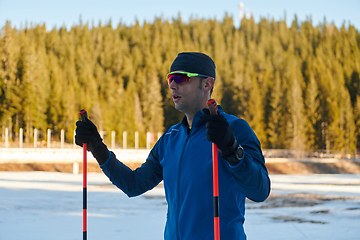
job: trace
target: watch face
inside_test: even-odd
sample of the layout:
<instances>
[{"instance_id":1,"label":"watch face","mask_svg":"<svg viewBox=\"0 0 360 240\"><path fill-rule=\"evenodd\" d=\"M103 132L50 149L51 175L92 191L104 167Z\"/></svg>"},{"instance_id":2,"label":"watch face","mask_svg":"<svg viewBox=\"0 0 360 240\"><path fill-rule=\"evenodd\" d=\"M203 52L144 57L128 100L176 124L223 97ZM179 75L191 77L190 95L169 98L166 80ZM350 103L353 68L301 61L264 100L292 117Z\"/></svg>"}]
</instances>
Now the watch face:
<instances>
[{"instance_id":1,"label":"watch face","mask_svg":"<svg viewBox=\"0 0 360 240\"><path fill-rule=\"evenodd\" d=\"M237 155L240 160L243 156L244 152L243 148L239 145L237 149Z\"/></svg>"}]
</instances>

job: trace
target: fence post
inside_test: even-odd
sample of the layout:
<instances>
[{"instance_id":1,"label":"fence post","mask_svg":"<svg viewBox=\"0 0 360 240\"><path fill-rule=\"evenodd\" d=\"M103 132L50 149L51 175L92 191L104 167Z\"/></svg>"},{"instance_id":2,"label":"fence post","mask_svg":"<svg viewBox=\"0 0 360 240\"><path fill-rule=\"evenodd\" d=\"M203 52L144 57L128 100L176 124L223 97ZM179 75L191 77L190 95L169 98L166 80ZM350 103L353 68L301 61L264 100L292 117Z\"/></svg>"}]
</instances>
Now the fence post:
<instances>
[{"instance_id":1,"label":"fence post","mask_svg":"<svg viewBox=\"0 0 360 240\"><path fill-rule=\"evenodd\" d=\"M76 130L74 130L73 135L73 147L76 148L75 138L76 132Z\"/></svg>"},{"instance_id":2,"label":"fence post","mask_svg":"<svg viewBox=\"0 0 360 240\"><path fill-rule=\"evenodd\" d=\"M19 147L22 148L23 146L23 128L20 128L19 131Z\"/></svg>"},{"instance_id":3,"label":"fence post","mask_svg":"<svg viewBox=\"0 0 360 240\"><path fill-rule=\"evenodd\" d=\"M112 131L111 134L111 148L114 149L115 149L115 135L116 135L115 131Z\"/></svg>"},{"instance_id":4,"label":"fence post","mask_svg":"<svg viewBox=\"0 0 360 240\"><path fill-rule=\"evenodd\" d=\"M151 135L150 131L149 133L148 131L146 134L146 149L150 149Z\"/></svg>"},{"instance_id":5,"label":"fence post","mask_svg":"<svg viewBox=\"0 0 360 240\"><path fill-rule=\"evenodd\" d=\"M123 134L123 149L126 149L127 147L127 131L124 131Z\"/></svg>"},{"instance_id":6,"label":"fence post","mask_svg":"<svg viewBox=\"0 0 360 240\"><path fill-rule=\"evenodd\" d=\"M79 174L79 163L78 162L74 162L73 165L73 174Z\"/></svg>"},{"instance_id":7,"label":"fence post","mask_svg":"<svg viewBox=\"0 0 360 240\"><path fill-rule=\"evenodd\" d=\"M5 148L8 148L9 146L9 138L8 140L9 137L8 128L5 128Z\"/></svg>"},{"instance_id":8,"label":"fence post","mask_svg":"<svg viewBox=\"0 0 360 240\"><path fill-rule=\"evenodd\" d=\"M139 149L139 132L137 131L135 131L135 149Z\"/></svg>"},{"instance_id":9,"label":"fence post","mask_svg":"<svg viewBox=\"0 0 360 240\"><path fill-rule=\"evenodd\" d=\"M37 130L35 127L34 132L34 147L36 150L37 146Z\"/></svg>"},{"instance_id":10,"label":"fence post","mask_svg":"<svg viewBox=\"0 0 360 240\"><path fill-rule=\"evenodd\" d=\"M65 133L64 129L61 129L61 146L59 147L64 148Z\"/></svg>"},{"instance_id":11,"label":"fence post","mask_svg":"<svg viewBox=\"0 0 360 240\"><path fill-rule=\"evenodd\" d=\"M51 146L51 130L49 129L47 129L47 148L50 148Z\"/></svg>"}]
</instances>

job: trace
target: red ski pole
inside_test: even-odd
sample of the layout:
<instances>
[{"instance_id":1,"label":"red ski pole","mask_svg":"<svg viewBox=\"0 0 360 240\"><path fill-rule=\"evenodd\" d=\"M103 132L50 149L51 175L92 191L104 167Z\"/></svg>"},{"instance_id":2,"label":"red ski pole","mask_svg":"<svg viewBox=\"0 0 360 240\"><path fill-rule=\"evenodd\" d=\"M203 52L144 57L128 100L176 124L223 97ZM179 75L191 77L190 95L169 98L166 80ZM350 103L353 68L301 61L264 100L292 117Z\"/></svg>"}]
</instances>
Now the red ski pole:
<instances>
[{"instance_id":1,"label":"red ski pole","mask_svg":"<svg viewBox=\"0 0 360 240\"><path fill-rule=\"evenodd\" d=\"M83 240L86 240L87 238L87 143L83 143ZM87 111L84 109L79 112L82 121L85 122L87 118Z\"/></svg>"},{"instance_id":2,"label":"red ski pole","mask_svg":"<svg viewBox=\"0 0 360 240\"><path fill-rule=\"evenodd\" d=\"M214 207L214 239L216 240L220 240L220 234L219 215L219 194L218 173L218 154L217 147L215 143L212 143L213 166L213 187ZM217 109L217 105L215 99L211 99L206 103L209 107L210 113L211 115L215 115L218 114Z\"/></svg>"}]
</instances>

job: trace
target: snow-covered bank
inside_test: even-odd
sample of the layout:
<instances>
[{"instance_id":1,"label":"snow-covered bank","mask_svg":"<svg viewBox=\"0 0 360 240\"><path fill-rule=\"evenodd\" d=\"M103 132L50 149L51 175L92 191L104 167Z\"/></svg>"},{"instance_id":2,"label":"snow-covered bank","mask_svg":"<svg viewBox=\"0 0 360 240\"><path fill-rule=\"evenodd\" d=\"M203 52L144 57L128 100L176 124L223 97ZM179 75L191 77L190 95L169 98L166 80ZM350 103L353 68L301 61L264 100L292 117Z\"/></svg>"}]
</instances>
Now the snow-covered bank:
<instances>
[{"instance_id":1,"label":"snow-covered bank","mask_svg":"<svg viewBox=\"0 0 360 240\"><path fill-rule=\"evenodd\" d=\"M271 175L272 183L272 193L270 198L263 203L247 202L245 229L249 239L359 239L360 233L360 175ZM65 173L41 172L0 172L0 240L25 239L32 240L47 239L82 239L82 175L77 175ZM144 195L130 199L119 190L112 186L106 177L100 173L89 173L88 178L88 239L162 239L167 207L162 186L157 187Z\"/></svg>"}]
</instances>

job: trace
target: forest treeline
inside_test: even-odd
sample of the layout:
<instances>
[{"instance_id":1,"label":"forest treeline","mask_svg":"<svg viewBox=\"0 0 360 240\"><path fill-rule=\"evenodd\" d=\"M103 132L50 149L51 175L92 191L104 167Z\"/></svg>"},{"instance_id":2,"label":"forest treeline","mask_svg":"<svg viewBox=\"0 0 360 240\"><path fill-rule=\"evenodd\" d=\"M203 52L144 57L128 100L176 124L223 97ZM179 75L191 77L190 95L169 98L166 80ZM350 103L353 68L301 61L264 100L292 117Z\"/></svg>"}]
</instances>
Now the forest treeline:
<instances>
[{"instance_id":1,"label":"forest treeline","mask_svg":"<svg viewBox=\"0 0 360 240\"><path fill-rule=\"evenodd\" d=\"M59 136L61 129L66 129L66 141L72 141L79 110L86 107L90 117L100 129L108 133L116 130L117 142L121 144L123 131L128 131L128 141L133 141L133 132L138 131L144 137L146 131L154 132L163 131L171 125L180 121L183 116L174 107L165 77L174 59L180 51L199 51L210 55L216 63L217 75L213 96L225 111L247 120L260 140L263 148L275 148L305 150L329 149L340 150L345 153L354 153L360 145L360 46L360 34L352 25L339 27L324 22L315 27L310 19L300 23L295 16L291 26L287 26L284 20L279 21L263 18L258 24L252 19L243 19L239 28L235 28L233 18L226 15L222 21L215 20L193 19L183 22L180 15L170 21L157 18L151 23L135 24L128 26L121 23L114 29L111 22L90 26L81 22L69 30L64 27L50 30L43 24L20 29L12 28L9 21L1 30L0 41L0 126L10 130L11 139L15 141L18 137L19 127L24 129L25 141L32 141L32 130L37 127L44 135L47 128L53 129L54 137ZM105 141L109 141L110 134L106 134Z\"/></svg>"}]
</instances>

